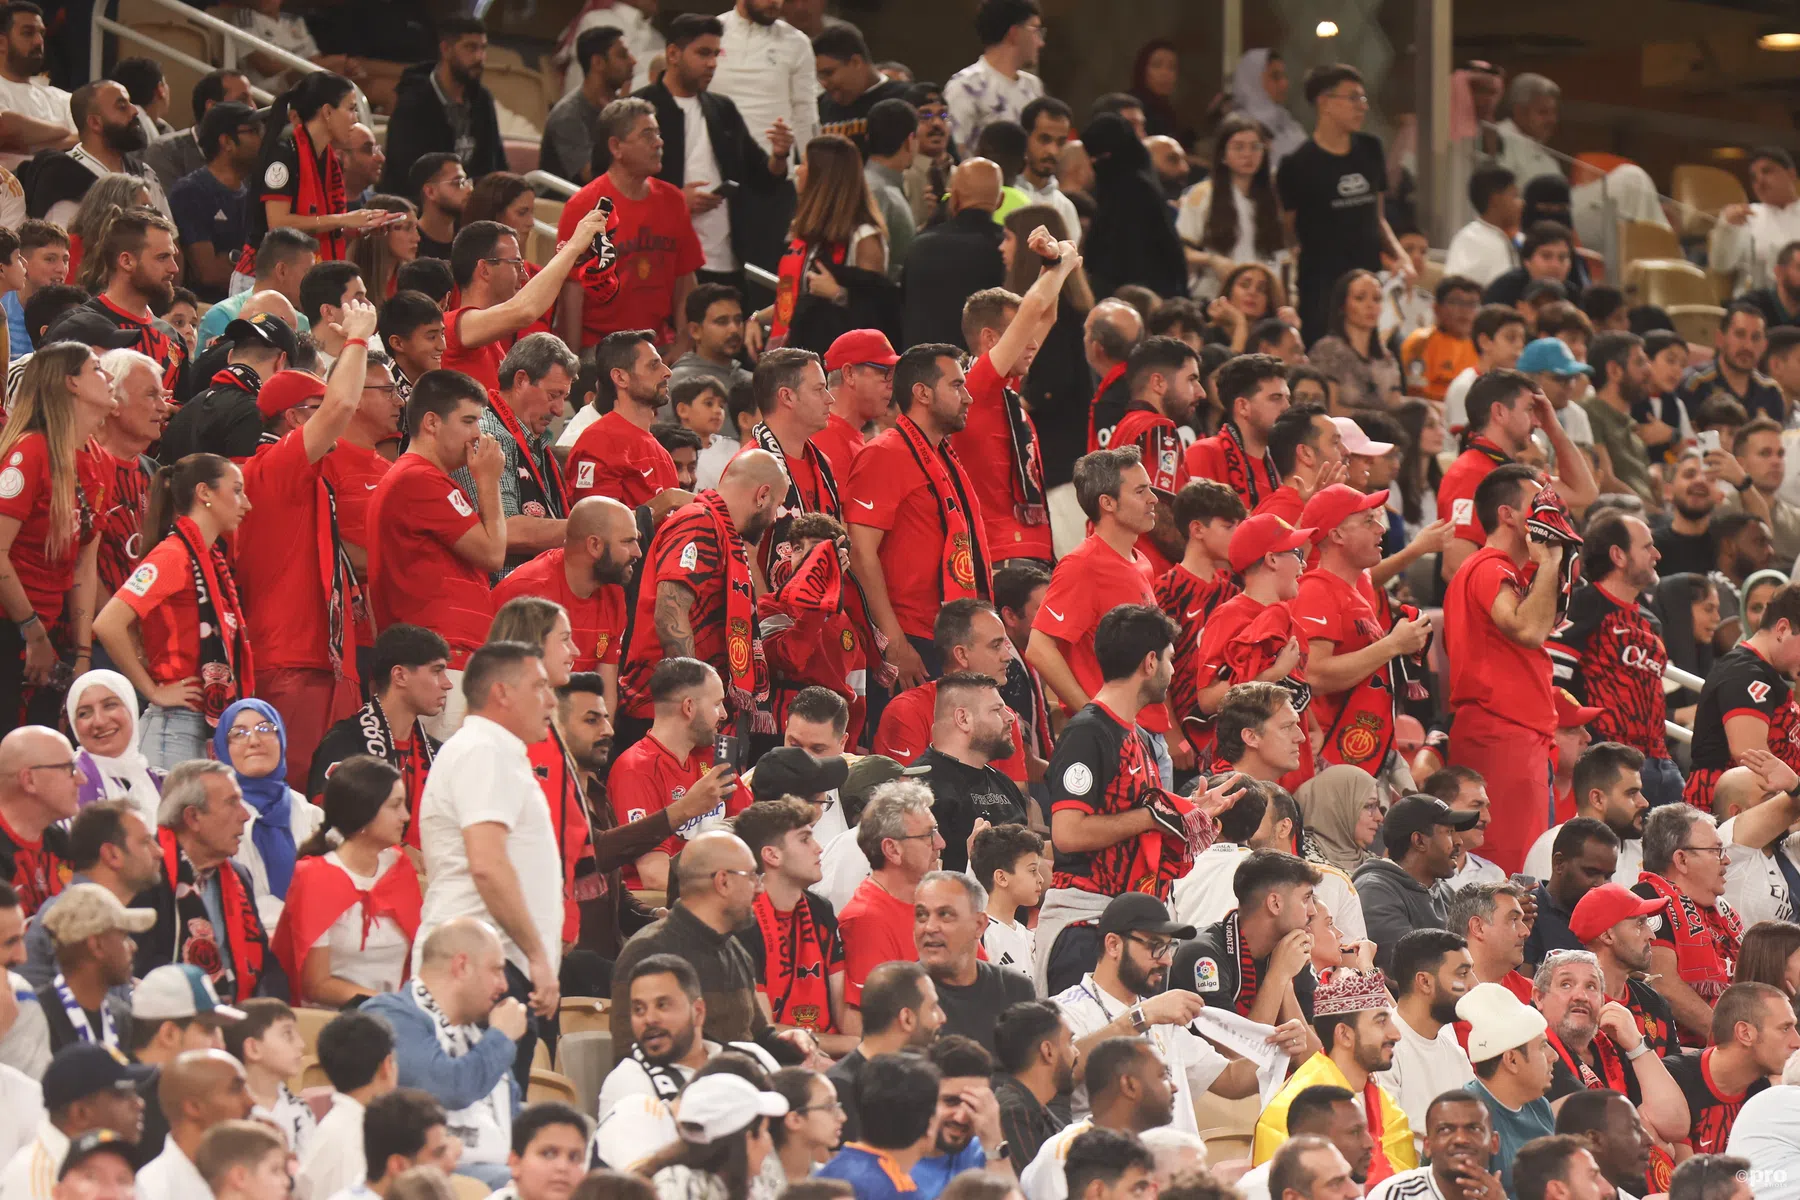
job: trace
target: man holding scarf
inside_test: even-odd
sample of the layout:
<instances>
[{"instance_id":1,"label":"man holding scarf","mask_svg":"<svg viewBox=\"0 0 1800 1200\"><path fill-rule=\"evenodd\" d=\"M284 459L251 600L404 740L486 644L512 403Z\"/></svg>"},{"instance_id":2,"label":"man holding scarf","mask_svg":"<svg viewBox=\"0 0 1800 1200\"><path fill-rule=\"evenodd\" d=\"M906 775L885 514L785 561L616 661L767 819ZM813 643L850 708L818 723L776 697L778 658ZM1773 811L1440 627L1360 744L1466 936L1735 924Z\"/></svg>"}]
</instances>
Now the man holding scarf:
<instances>
[{"instance_id":1,"label":"man holding scarf","mask_svg":"<svg viewBox=\"0 0 1800 1200\"><path fill-rule=\"evenodd\" d=\"M971 401L966 427L952 437L952 445L969 467L970 479L982 508L985 538L995 557L994 568L1020 556L1050 563L1054 558L1043 474L1043 462L1037 431L1021 400L1025 377L1056 320L1062 287L1082 261L1073 242L1058 242L1040 225L1028 237L1028 248L1041 261L1040 274L1022 298L1000 288L977 292L964 303L962 333L975 358L966 375Z\"/></svg>"},{"instance_id":2,"label":"man holding scarf","mask_svg":"<svg viewBox=\"0 0 1800 1200\"><path fill-rule=\"evenodd\" d=\"M769 590L757 598L758 626L771 671L771 714L777 727L786 730L790 709L801 692L812 686L824 687L840 697L849 710L845 736L849 744L859 744L866 710L866 659L860 630L846 609L852 586L845 569L848 553L848 535L841 523L825 513L811 512L791 516L768 576Z\"/></svg>"},{"instance_id":3,"label":"man holding scarf","mask_svg":"<svg viewBox=\"0 0 1800 1200\"><path fill-rule=\"evenodd\" d=\"M1370 582L1369 569L1379 564L1386 525L1386 489L1365 495L1344 483L1326 487L1307 502L1300 524L1313 530L1317 545L1317 566L1300 576L1297 595L1288 605L1301 635L1307 639L1306 678L1313 691L1314 718L1325 734L1319 757L1325 765L1347 763L1379 775L1395 742L1396 686L1408 684L1409 673L1394 668L1394 659L1420 654L1431 638L1427 618L1403 619L1386 632L1376 605L1386 603Z\"/></svg>"},{"instance_id":4,"label":"man holding scarf","mask_svg":"<svg viewBox=\"0 0 1800 1200\"><path fill-rule=\"evenodd\" d=\"M756 545L756 564L761 577L767 579L778 549L787 539L787 525L793 517L806 513L819 513L842 520L843 506L839 498L839 485L824 453L808 440L827 427L832 399L819 357L810 351L786 347L765 352L758 362L752 381L759 420L751 432L751 443L741 454L759 447L777 457L787 478L787 488L776 509L774 520Z\"/></svg>"},{"instance_id":5,"label":"man holding scarf","mask_svg":"<svg viewBox=\"0 0 1800 1200\"><path fill-rule=\"evenodd\" d=\"M235 568L247 625L254 630L258 665L257 694L277 710L288 732L288 782L297 789L307 785L313 753L331 724L355 711L359 694L352 612L364 602L338 526L336 493L323 471L323 460L347 429L361 401L368 341L377 327L376 308L362 300L347 301L342 322L347 341L330 380L318 397L295 397L292 412L314 411L273 445L262 446L243 466L244 489L252 505L239 530ZM286 415L264 411L266 421L287 425Z\"/></svg>"},{"instance_id":6,"label":"man holding scarf","mask_svg":"<svg viewBox=\"0 0 1800 1200\"><path fill-rule=\"evenodd\" d=\"M1645 899L1660 899L1663 903L1651 943L1649 979L1674 1012L1681 1046L1706 1047L1712 1034L1713 1008L1736 974L1743 930L1739 916L1722 897L1731 853L1720 836L1712 816L1684 803L1653 808L1645 822L1643 870L1632 892ZM1747 764L1764 766L1772 780L1777 771L1792 779L1794 772L1777 763L1770 764L1766 751L1748 751Z\"/></svg>"},{"instance_id":7,"label":"man holding scarf","mask_svg":"<svg viewBox=\"0 0 1800 1200\"><path fill-rule=\"evenodd\" d=\"M563 546L570 503L567 487L551 448L548 425L563 409L580 369L579 360L558 337L549 333L533 333L514 344L498 367L499 387L490 386L480 422L481 431L498 441L505 460L499 481L500 500L506 528L506 561L502 575L540 553ZM472 502L479 502L474 478L466 465L450 473Z\"/></svg>"},{"instance_id":8,"label":"man holding scarf","mask_svg":"<svg viewBox=\"0 0 1800 1200\"><path fill-rule=\"evenodd\" d=\"M1218 399L1228 417L1219 434L1198 440L1185 452L1188 476L1221 480L1231 487L1251 513L1280 487L1282 481L1268 450L1268 440L1276 420L1290 403L1286 363L1272 355L1250 354L1233 357L1215 375Z\"/></svg>"},{"instance_id":9,"label":"man holding scarf","mask_svg":"<svg viewBox=\"0 0 1800 1200\"><path fill-rule=\"evenodd\" d=\"M990 563L978 495L947 437L965 428L971 404L959 348L943 343L926 343L908 348L894 368L894 394L904 409L896 425L869 443L857 458L846 491L853 571L865 594L874 627L887 641L883 653L901 689L916 686L942 669L932 638L936 612L945 603L965 596L991 600Z\"/></svg>"},{"instance_id":10,"label":"man holding scarf","mask_svg":"<svg viewBox=\"0 0 1800 1200\"><path fill-rule=\"evenodd\" d=\"M290 997L289 979L270 949L269 936L258 915L256 891L249 870L234 860L251 815L229 763L196 759L177 764L164 780L158 832L164 867L164 879L135 898L131 907L155 909L157 923L139 939L133 970L141 978L163 964L191 965L201 970L220 995L237 1003L255 996Z\"/></svg>"},{"instance_id":11,"label":"man holding scarf","mask_svg":"<svg viewBox=\"0 0 1800 1200\"><path fill-rule=\"evenodd\" d=\"M708 490L670 515L652 540L640 582L635 620L621 683L621 710L616 747L619 754L647 733L652 714L649 684L656 666L667 657L693 657L711 664L726 684L726 702L741 732L763 725L771 733L774 725L766 709L770 683L757 628L749 550L771 526L790 481L779 459L758 447L741 453L728 466L717 489Z\"/></svg>"}]
</instances>

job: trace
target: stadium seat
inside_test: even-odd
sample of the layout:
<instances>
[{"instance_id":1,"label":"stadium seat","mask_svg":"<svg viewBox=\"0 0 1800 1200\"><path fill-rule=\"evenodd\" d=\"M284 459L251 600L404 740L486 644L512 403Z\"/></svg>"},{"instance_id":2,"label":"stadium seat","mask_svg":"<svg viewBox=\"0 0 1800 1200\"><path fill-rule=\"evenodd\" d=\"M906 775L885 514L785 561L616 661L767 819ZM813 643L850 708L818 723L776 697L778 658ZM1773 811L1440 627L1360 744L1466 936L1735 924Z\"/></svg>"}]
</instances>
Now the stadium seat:
<instances>
[{"instance_id":1,"label":"stadium seat","mask_svg":"<svg viewBox=\"0 0 1800 1200\"><path fill-rule=\"evenodd\" d=\"M1620 262L1627 263L1641 259L1678 259L1683 257L1680 242L1674 231L1653 222L1637 221L1620 221L1619 226L1619 246Z\"/></svg>"},{"instance_id":2,"label":"stadium seat","mask_svg":"<svg viewBox=\"0 0 1800 1200\"><path fill-rule=\"evenodd\" d=\"M1721 305L1675 305L1668 310L1678 333L1687 341L1696 345L1713 346L1718 330L1718 324L1726 311Z\"/></svg>"},{"instance_id":3,"label":"stadium seat","mask_svg":"<svg viewBox=\"0 0 1800 1200\"><path fill-rule=\"evenodd\" d=\"M309 1007L296 1007L295 1012L297 1026L302 1038L305 1055L316 1056L318 1036L323 1027L340 1014L339 1010Z\"/></svg>"},{"instance_id":4,"label":"stadium seat","mask_svg":"<svg viewBox=\"0 0 1800 1200\"><path fill-rule=\"evenodd\" d=\"M541 154L541 139L531 140L511 136L503 138L508 170L515 174L524 175L537 169Z\"/></svg>"},{"instance_id":5,"label":"stadium seat","mask_svg":"<svg viewBox=\"0 0 1800 1200\"><path fill-rule=\"evenodd\" d=\"M490 42L486 51L485 68L489 71L499 68L505 69L530 70L534 69L527 64L523 55L519 50L513 47Z\"/></svg>"},{"instance_id":6,"label":"stadium seat","mask_svg":"<svg viewBox=\"0 0 1800 1200\"><path fill-rule=\"evenodd\" d=\"M610 1032L610 999L580 996L565 996L560 999L559 1026L563 1034L594 1031Z\"/></svg>"},{"instance_id":7,"label":"stadium seat","mask_svg":"<svg viewBox=\"0 0 1800 1200\"><path fill-rule=\"evenodd\" d=\"M191 93L204 73L142 44L121 39L121 56L149 56L161 65L170 92L171 106L166 118L176 129L192 125ZM194 25L175 21L165 11L162 22L133 23L133 27L158 42L204 63L218 62L221 58L215 35Z\"/></svg>"},{"instance_id":8,"label":"stadium seat","mask_svg":"<svg viewBox=\"0 0 1800 1200\"><path fill-rule=\"evenodd\" d=\"M483 73L482 82L497 100L541 131L546 120L548 110L539 73L519 67L496 67L491 61Z\"/></svg>"},{"instance_id":9,"label":"stadium seat","mask_svg":"<svg viewBox=\"0 0 1800 1200\"><path fill-rule=\"evenodd\" d=\"M473 1176L453 1172L448 1178L450 1189L456 1200L483 1200L492 1193L492 1189L485 1183Z\"/></svg>"},{"instance_id":10,"label":"stadium seat","mask_svg":"<svg viewBox=\"0 0 1800 1200\"><path fill-rule=\"evenodd\" d=\"M1680 233L1683 238L1702 238L1710 234L1716 214L1727 205L1746 202L1747 198L1744 186L1735 175L1717 167L1699 164L1682 164L1674 168L1671 180L1671 196L1682 206Z\"/></svg>"},{"instance_id":11,"label":"stadium seat","mask_svg":"<svg viewBox=\"0 0 1800 1200\"><path fill-rule=\"evenodd\" d=\"M527 1092L527 1103L536 1103L542 1101L559 1101L579 1108L580 1103L575 1086L569 1078L556 1072L534 1066L531 1072L530 1082Z\"/></svg>"},{"instance_id":12,"label":"stadium seat","mask_svg":"<svg viewBox=\"0 0 1800 1200\"><path fill-rule=\"evenodd\" d=\"M1652 304L1666 307L1672 304L1707 304L1715 302L1712 286L1700 268L1682 259L1641 259L1627 262L1624 271L1624 290L1629 302L1635 304Z\"/></svg>"},{"instance_id":13,"label":"stadium seat","mask_svg":"<svg viewBox=\"0 0 1800 1200\"><path fill-rule=\"evenodd\" d=\"M597 1098L600 1087L614 1063L611 1033L598 1031L575 1033L565 1031L559 1039L557 1053L559 1071L572 1081L583 1100L583 1108L591 1116L597 1116Z\"/></svg>"}]
</instances>

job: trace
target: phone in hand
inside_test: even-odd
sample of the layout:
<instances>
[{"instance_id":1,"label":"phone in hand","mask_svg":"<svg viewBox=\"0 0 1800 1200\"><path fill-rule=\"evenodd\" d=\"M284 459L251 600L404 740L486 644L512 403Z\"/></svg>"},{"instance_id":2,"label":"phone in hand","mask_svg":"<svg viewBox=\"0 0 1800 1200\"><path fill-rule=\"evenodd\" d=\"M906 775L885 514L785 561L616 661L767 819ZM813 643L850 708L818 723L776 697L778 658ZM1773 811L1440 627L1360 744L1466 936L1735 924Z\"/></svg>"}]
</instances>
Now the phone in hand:
<instances>
[{"instance_id":1,"label":"phone in hand","mask_svg":"<svg viewBox=\"0 0 1800 1200\"><path fill-rule=\"evenodd\" d=\"M720 198L729 199L739 190L739 185L735 180L726 179L717 184L712 190L712 194Z\"/></svg>"},{"instance_id":2,"label":"phone in hand","mask_svg":"<svg viewBox=\"0 0 1800 1200\"><path fill-rule=\"evenodd\" d=\"M719 734L714 737L713 743L714 765L727 764L735 771L738 763L739 739L731 735Z\"/></svg>"},{"instance_id":3,"label":"phone in hand","mask_svg":"<svg viewBox=\"0 0 1800 1200\"><path fill-rule=\"evenodd\" d=\"M1697 446L1702 455L1713 453L1721 450L1721 438L1719 432L1715 430L1701 430L1696 435Z\"/></svg>"}]
</instances>

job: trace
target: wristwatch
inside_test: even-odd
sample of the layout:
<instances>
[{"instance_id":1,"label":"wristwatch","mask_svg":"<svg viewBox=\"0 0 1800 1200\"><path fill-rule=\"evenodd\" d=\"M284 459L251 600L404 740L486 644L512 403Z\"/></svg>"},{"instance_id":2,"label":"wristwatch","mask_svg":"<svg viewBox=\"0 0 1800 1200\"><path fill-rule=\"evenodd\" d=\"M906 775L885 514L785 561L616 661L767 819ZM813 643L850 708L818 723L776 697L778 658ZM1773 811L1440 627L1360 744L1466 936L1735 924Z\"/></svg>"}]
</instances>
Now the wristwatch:
<instances>
[{"instance_id":1,"label":"wristwatch","mask_svg":"<svg viewBox=\"0 0 1800 1200\"><path fill-rule=\"evenodd\" d=\"M1134 1031L1139 1035L1143 1035L1147 1033L1150 1027L1149 1022L1145 1019L1141 1004L1132 1006L1127 1012L1133 1026Z\"/></svg>"},{"instance_id":2,"label":"wristwatch","mask_svg":"<svg viewBox=\"0 0 1800 1200\"><path fill-rule=\"evenodd\" d=\"M996 1148L989 1152L988 1157L994 1160L1006 1160L1010 1158L1010 1147L1009 1143L1005 1141L1001 1141Z\"/></svg>"},{"instance_id":3,"label":"wristwatch","mask_svg":"<svg viewBox=\"0 0 1800 1200\"><path fill-rule=\"evenodd\" d=\"M1641 1040L1637 1046L1629 1050L1624 1051L1624 1056L1627 1061L1634 1061L1638 1058L1651 1052L1652 1048L1647 1038Z\"/></svg>"}]
</instances>

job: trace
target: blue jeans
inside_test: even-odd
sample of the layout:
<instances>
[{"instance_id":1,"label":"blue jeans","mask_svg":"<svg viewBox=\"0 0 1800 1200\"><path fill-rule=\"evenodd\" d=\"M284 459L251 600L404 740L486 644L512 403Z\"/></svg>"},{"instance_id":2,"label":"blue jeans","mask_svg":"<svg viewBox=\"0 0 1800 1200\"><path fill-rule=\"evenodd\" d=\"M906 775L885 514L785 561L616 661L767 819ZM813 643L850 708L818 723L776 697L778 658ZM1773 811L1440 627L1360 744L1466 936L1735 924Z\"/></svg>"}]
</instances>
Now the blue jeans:
<instances>
[{"instance_id":1,"label":"blue jeans","mask_svg":"<svg viewBox=\"0 0 1800 1200\"><path fill-rule=\"evenodd\" d=\"M1640 770L1642 787L1647 800L1652 807L1678 802L1683 799L1684 780L1678 766L1670 759L1646 758Z\"/></svg>"},{"instance_id":2,"label":"blue jeans","mask_svg":"<svg viewBox=\"0 0 1800 1200\"><path fill-rule=\"evenodd\" d=\"M152 768L165 771L184 761L206 758L207 747L212 737L212 730L201 713L185 708L166 708L151 704L140 721L140 747Z\"/></svg>"}]
</instances>

